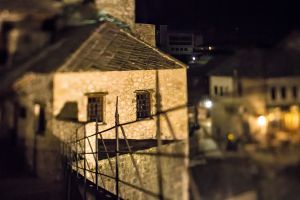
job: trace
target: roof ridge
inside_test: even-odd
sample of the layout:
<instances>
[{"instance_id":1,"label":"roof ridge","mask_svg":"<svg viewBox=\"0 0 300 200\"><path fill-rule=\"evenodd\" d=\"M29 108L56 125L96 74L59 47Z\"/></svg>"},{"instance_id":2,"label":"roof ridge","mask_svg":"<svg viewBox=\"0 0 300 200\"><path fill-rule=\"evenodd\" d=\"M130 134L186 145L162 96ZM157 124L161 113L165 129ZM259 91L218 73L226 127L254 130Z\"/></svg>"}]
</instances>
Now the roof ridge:
<instances>
[{"instance_id":1,"label":"roof ridge","mask_svg":"<svg viewBox=\"0 0 300 200\"><path fill-rule=\"evenodd\" d=\"M174 61L181 66L187 68L188 66L175 58L163 52L156 47L153 46L149 44L148 43L141 40L127 32L121 29L120 30L121 32L126 34L128 36L149 47L158 53L162 56L172 61Z\"/></svg>"}]
</instances>

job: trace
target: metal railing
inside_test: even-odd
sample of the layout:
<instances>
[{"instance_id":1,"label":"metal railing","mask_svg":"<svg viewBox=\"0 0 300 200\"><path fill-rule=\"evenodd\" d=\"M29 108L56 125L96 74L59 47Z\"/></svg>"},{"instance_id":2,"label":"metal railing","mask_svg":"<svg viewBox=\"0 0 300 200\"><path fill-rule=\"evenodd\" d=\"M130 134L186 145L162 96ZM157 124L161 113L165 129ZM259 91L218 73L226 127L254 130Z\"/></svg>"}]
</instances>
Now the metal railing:
<instances>
[{"instance_id":1,"label":"metal railing","mask_svg":"<svg viewBox=\"0 0 300 200\"><path fill-rule=\"evenodd\" d=\"M76 131L75 141L63 142L62 152L67 171L73 172L74 167L76 170L78 180L79 174L79 170L83 170L84 184L83 199L86 200L86 188L87 172L95 175L95 180L92 175L93 181L96 185L97 192L99 188L98 174L104 187L106 186L103 177L110 178L115 180L115 191L116 199L120 199L120 191L119 184L121 183L144 193L144 199L148 199L148 195L156 198L162 200L168 199L164 193L163 189L162 158L165 157L188 159L188 154L176 153L164 153L161 148L162 147L161 128L161 122L160 118L162 114L166 120L166 123L171 134L174 142L181 142L184 140L178 140L175 135L173 128L169 119L166 113L182 109L186 109L189 105L183 105L163 111L162 112L160 102L161 102L159 93L157 91L156 96L156 106L157 110L155 114L150 117L156 117L157 150L155 153L147 152L138 152L132 150L124 130L124 126L140 122L145 120L136 120L120 124L119 120L118 103L118 96L116 100L115 121L115 126L114 126L102 131L98 131L98 118L96 117L95 133L91 135L87 136L85 130L83 138L78 139L78 127ZM142 180L141 174L137 166L137 164L133 156L134 154L139 155L155 156L157 159L157 164L156 164L158 180L157 179L158 193L145 189ZM119 153L125 154L129 154L130 158L135 170L135 174L139 183L139 187L133 184L120 179L119 174ZM101 172L98 165L98 158L99 154L106 154L107 158L112 174L112 176L102 173ZM109 151L106 145L102 134L115 129L115 151ZM200 200L200 195L194 180L190 172L186 171L189 177L190 190L194 200ZM95 162L95 171L92 170L87 161L86 156L90 154L94 156ZM128 150L126 151L119 149L119 137L121 132ZM89 138L95 137L95 151L93 149L89 139ZM115 164L114 168L109 154L115 154ZM105 151L99 151L98 140L101 141ZM91 152L86 152L87 142L88 141ZM79 159L83 158L83 167L79 165ZM185 139L188 144L188 131ZM75 146L75 152L71 149L74 144ZM84 126L89 122L85 122L81 124ZM158 82L156 88L159 92ZM80 142L83 140L83 148ZM80 153L78 148L82 148ZM188 171L188 166L185 167ZM74 166L74 161L76 162Z\"/></svg>"},{"instance_id":2,"label":"metal railing","mask_svg":"<svg viewBox=\"0 0 300 200\"><path fill-rule=\"evenodd\" d=\"M157 125L156 123L157 131L157 152L154 153L150 152L140 152L132 151L124 130L123 126L129 125L138 122L145 121L143 120L137 120L120 124L119 122L118 105L118 100L117 98L115 117L115 126L114 126L102 131L98 131L98 121L96 121L95 129L95 133L86 137L86 131L84 131L84 137L78 140L78 128L76 129L75 136L76 137L75 141L66 142L62 143L64 152L66 159L67 170L72 172L74 167L75 167L78 179L79 175L79 169L83 170L84 181L86 184L87 172L95 174L96 179L92 175L93 181L96 185L96 190L99 190L98 174L104 187L106 182L103 180L103 176L115 180L116 186L115 196L118 200L120 197L119 183L121 183L147 194L144 199L147 199L147 195L155 197L161 200L166 199L163 193L162 176L161 161L162 157L168 157L188 159L188 156L184 154L172 153L165 153L161 151L162 142L160 132L160 115L164 115L174 142L183 141L176 138L174 131L168 118L167 113L188 107L185 105L169 109L165 111L160 111L150 117L157 117ZM157 165L159 193L157 194L149 190L144 189L141 175L133 156L135 154L140 155L157 156ZM119 168L118 161L120 153L125 154L129 154L135 170L138 181L140 186L137 186L125 181L119 179ZM101 173L98 164L98 154L106 154L113 176ZM112 130L115 129L115 151L109 151L106 145L102 134ZM190 172L189 174L190 188L192 196L195 200L199 200L200 196L194 180ZM119 129L120 129L125 141L128 151L119 151ZM92 170L87 160L85 155L92 154L95 160L95 171ZM95 149L94 151L89 140L90 137L95 137ZM99 151L98 144L98 139L101 141L105 151ZM116 154L114 168L109 154ZM78 162L81 156L83 156L83 167L80 167ZM85 200L86 192L86 186L84 186L83 199ZM86 152L87 143L91 149L91 152ZM70 147L75 144L75 153ZM78 148L81 148L81 154L78 149ZM84 141L82 146L80 141ZM88 123L82 123L84 126ZM115 173L113 172L115 167Z\"/></svg>"}]
</instances>

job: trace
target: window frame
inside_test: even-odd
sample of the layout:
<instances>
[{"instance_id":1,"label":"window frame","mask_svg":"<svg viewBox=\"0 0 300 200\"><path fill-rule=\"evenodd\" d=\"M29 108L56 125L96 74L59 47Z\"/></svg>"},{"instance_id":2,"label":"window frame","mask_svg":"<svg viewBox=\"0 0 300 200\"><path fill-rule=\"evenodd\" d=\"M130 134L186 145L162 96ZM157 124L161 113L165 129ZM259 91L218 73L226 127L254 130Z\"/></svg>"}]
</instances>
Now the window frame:
<instances>
[{"instance_id":1,"label":"window frame","mask_svg":"<svg viewBox=\"0 0 300 200\"><path fill-rule=\"evenodd\" d=\"M277 99L277 93L276 95L277 91L276 87L271 87L271 100L274 101Z\"/></svg>"},{"instance_id":2,"label":"window frame","mask_svg":"<svg viewBox=\"0 0 300 200\"><path fill-rule=\"evenodd\" d=\"M220 88L220 96L223 96L224 95L223 91L223 87L221 85Z\"/></svg>"},{"instance_id":3,"label":"window frame","mask_svg":"<svg viewBox=\"0 0 300 200\"><path fill-rule=\"evenodd\" d=\"M151 102L152 96L151 91L146 91L147 90L143 91L138 91L134 92L136 93L136 118L137 120L141 120L151 118L151 110L152 112L151 106L152 106ZM143 110L139 111L139 106L138 108L139 102L138 95L144 95L142 94L147 94L148 96L146 100L146 102L148 98L148 102L149 104L148 106L149 110L145 109L147 110L144 111L148 111L148 115L143 117L143 116L139 115L141 116L138 115L139 112L143 112ZM147 109L147 101L146 103L146 107Z\"/></svg>"},{"instance_id":4,"label":"window frame","mask_svg":"<svg viewBox=\"0 0 300 200\"><path fill-rule=\"evenodd\" d=\"M101 116L98 117L98 122L100 124L104 124L105 122L104 116L105 110L105 94L89 93L91 94L86 94L87 98L87 122L96 122L96 120L97 118L95 116L91 116L90 112L90 105L93 104L94 106L94 111L93 111L95 114L95 110L97 111L99 110L97 109L95 109L95 105L99 104L99 103L101 104L100 108L101 112ZM98 103L96 99L95 100L94 102L91 102L88 100L92 98L101 98L100 99L100 101ZM95 119L91 119L94 118L96 118ZM96 107L98 108L98 106Z\"/></svg>"},{"instance_id":5,"label":"window frame","mask_svg":"<svg viewBox=\"0 0 300 200\"><path fill-rule=\"evenodd\" d=\"M281 98L283 100L285 100L287 97L287 93L286 95L287 90L286 92L286 88L287 87L283 86L280 88Z\"/></svg>"},{"instance_id":6,"label":"window frame","mask_svg":"<svg viewBox=\"0 0 300 200\"><path fill-rule=\"evenodd\" d=\"M218 86L214 86L214 95L218 95Z\"/></svg>"},{"instance_id":7,"label":"window frame","mask_svg":"<svg viewBox=\"0 0 300 200\"><path fill-rule=\"evenodd\" d=\"M36 135L45 136L45 133L47 129L47 121L46 112L46 108L45 104L37 102L36 102L34 106L34 112L36 119L36 125L35 129Z\"/></svg>"},{"instance_id":8,"label":"window frame","mask_svg":"<svg viewBox=\"0 0 300 200\"><path fill-rule=\"evenodd\" d=\"M297 86L293 86L292 89L292 95L294 99L297 99L298 97L298 87Z\"/></svg>"}]
</instances>

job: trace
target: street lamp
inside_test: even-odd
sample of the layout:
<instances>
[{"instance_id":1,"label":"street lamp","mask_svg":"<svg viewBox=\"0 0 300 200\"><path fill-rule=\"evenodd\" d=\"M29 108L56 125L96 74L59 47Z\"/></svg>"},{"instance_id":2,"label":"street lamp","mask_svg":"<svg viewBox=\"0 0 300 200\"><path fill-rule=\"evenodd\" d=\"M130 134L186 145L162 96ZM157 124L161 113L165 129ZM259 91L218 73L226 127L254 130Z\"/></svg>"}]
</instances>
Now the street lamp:
<instances>
[{"instance_id":1,"label":"street lamp","mask_svg":"<svg viewBox=\"0 0 300 200\"><path fill-rule=\"evenodd\" d=\"M205 102L205 107L207 108L211 108L212 106L212 102L209 100Z\"/></svg>"},{"instance_id":2,"label":"street lamp","mask_svg":"<svg viewBox=\"0 0 300 200\"><path fill-rule=\"evenodd\" d=\"M261 127L262 126L266 125L266 118L264 116L260 116L258 119L258 123Z\"/></svg>"}]
</instances>

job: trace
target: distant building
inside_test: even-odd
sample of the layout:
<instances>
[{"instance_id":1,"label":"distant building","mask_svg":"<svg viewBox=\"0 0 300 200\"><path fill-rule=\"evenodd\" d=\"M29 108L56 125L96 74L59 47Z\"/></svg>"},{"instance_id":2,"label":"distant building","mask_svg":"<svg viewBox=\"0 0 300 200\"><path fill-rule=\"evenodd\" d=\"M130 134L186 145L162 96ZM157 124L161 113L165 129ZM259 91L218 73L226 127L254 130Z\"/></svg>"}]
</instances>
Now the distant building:
<instances>
[{"instance_id":1,"label":"distant building","mask_svg":"<svg viewBox=\"0 0 300 200\"><path fill-rule=\"evenodd\" d=\"M165 52L182 61L186 63L187 63L192 60L193 60L194 55L193 57L194 48L199 45L203 44L203 38L201 34L195 34L195 33L191 31L169 30L168 29L167 25L161 25L158 33L157 40L158 47Z\"/></svg>"},{"instance_id":2,"label":"distant building","mask_svg":"<svg viewBox=\"0 0 300 200\"><path fill-rule=\"evenodd\" d=\"M296 138L300 136L299 116L300 94L300 82L298 81L300 77L299 62L299 52L300 48L299 44L300 36L299 32L294 32L284 40L276 47L271 49L239 49L234 55L230 56L219 64L216 69L209 73L210 79L210 94L213 104L211 110L213 134L221 133L223 135L230 133L234 134L243 138L250 138L262 141L269 135L274 135L282 140L297 141Z\"/></svg>"}]
</instances>

